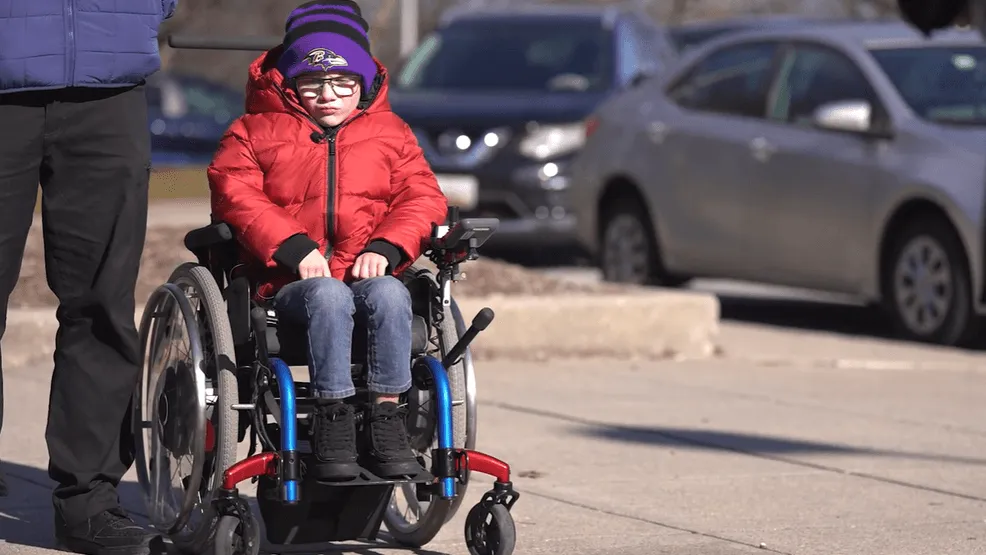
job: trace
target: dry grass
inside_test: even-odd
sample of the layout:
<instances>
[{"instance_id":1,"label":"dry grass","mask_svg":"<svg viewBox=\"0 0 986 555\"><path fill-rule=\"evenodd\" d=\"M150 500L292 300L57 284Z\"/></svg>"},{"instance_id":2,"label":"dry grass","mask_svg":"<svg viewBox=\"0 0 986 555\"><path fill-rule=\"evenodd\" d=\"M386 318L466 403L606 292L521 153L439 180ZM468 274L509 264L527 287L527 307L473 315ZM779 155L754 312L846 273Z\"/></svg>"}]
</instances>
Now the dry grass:
<instances>
[{"instance_id":1,"label":"dry grass","mask_svg":"<svg viewBox=\"0 0 986 555\"><path fill-rule=\"evenodd\" d=\"M189 167L187 168L165 168L154 170L151 175L149 186L149 192L151 200L166 200L186 198L203 198L208 196L208 187L204 167ZM41 192L39 188L35 211L40 213L41 205Z\"/></svg>"}]
</instances>

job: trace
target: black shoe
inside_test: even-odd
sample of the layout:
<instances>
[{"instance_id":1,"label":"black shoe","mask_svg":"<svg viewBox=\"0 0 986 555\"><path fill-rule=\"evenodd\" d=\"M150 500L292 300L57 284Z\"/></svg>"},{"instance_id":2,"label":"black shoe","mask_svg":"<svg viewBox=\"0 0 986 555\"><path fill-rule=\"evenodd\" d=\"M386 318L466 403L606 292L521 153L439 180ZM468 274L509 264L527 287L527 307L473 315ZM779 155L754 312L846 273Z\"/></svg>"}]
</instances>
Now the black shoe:
<instances>
[{"instance_id":1,"label":"black shoe","mask_svg":"<svg viewBox=\"0 0 986 555\"><path fill-rule=\"evenodd\" d=\"M329 402L319 401L316 407L311 433L313 440L312 450L315 455L315 464L307 470L318 480L346 480L358 477L361 471L357 455L355 418L352 406L344 402L338 401Z\"/></svg>"},{"instance_id":2,"label":"black shoe","mask_svg":"<svg viewBox=\"0 0 986 555\"><path fill-rule=\"evenodd\" d=\"M88 555L151 555L150 543L156 537L138 525L120 509L113 509L101 513L77 525L70 527L62 520L56 510L55 525L55 536L60 548L76 553Z\"/></svg>"},{"instance_id":3,"label":"black shoe","mask_svg":"<svg viewBox=\"0 0 986 555\"><path fill-rule=\"evenodd\" d=\"M387 478L398 478L408 476L416 476L424 470L416 458L409 445L405 420L406 409L400 408L396 403L372 403L370 408L369 431L367 456L368 456L367 468L379 476Z\"/></svg>"}]
</instances>

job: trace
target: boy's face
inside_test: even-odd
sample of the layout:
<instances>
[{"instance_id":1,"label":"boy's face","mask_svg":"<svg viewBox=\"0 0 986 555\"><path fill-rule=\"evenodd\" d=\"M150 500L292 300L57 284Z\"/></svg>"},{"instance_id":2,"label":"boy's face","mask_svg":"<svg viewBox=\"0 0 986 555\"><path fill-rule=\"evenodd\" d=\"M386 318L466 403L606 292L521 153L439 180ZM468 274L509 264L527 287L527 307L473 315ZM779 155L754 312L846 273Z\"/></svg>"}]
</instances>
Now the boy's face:
<instances>
[{"instance_id":1,"label":"boy's face","mask_svg":"<svg viewBox=\"0 0 986 555\"><path fill-rule=\"evenodd\" d=\"M360 99L361 94L360 79L351 75L336 72L332 73L324 73L320 72L301 75L296 80L296 84L301 103L308 113L322 125L330 127L338 125L354 112Z\"/></svg>"}]
</instances>

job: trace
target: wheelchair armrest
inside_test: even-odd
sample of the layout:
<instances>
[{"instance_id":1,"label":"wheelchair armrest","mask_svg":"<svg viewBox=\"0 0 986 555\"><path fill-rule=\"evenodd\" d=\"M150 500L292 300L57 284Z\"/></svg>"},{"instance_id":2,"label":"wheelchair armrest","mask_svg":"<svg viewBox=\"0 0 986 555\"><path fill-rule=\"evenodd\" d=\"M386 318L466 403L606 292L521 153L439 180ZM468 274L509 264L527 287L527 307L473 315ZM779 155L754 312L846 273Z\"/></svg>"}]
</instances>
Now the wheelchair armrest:
<instances>
[{"instance_id":1,"label":"wheelchair armrest","mask_svg":"<svg viewBox=\"0 0 986 555\"><path fill-rule=\"evenodd\" d=\"M233 230L225 223L220 222L192 230L185 235L184 242L185 247L193 253L214 248L220 246L233 240Z\"/></svg>"}]
</instances>

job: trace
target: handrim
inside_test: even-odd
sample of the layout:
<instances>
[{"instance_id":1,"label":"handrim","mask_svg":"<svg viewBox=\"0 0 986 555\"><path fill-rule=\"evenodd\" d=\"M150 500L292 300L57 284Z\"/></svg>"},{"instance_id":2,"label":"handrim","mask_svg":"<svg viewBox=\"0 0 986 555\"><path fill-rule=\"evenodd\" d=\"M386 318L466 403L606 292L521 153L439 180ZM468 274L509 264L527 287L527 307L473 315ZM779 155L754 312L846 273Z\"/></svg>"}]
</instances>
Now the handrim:
<instances>
[{"instance_id":1,"label":"handrim","mask_svg":"<svg viewBox=\"0 0 986 555\"><path fill-rule=\"evenodd\" d=\"M152 485L150 475L150 464L155 458L156 433L151 435L150 446L145 444L147 429L144 425L146 413L144 387L157 382L160 377L160 371L152 379L148 374L147 360L157 358L148 356L148 336L154 322L159 322L162 315L170 317L176 314L172 307L164 313L166 301L176 303L188 338L191 363L189 370L193 373L196 389L196 401L200 410L187 417L192 423L190 448L192 460L189 481L197 484L201 479L204 454L205 424L205 405L204 358L198 326L188 299L177 285L167 283L158 287L152 295L143 314L140 330L140 339L144 361L139 380L135 390L133 408L133 421L137 461L138 480L144 492L149 511L149 517L155 527L172 536L184 527L195 504L196 490L186 490L177 514L171 519L162 519L160 513L163 501L163 492L158 490L159 485ZM151 405L148 426L156 420L158 402L156 396ZM162 346L154 345L155 353ZM149 446L152 453L146 452Z\"/></svg>"},{"instance_id":2,"label":"handrim","mask_svg":"<svg viewBox=\"0 0 986 555\"><path fill-rule=\"evenodd\" d=\"M400 543L420 546L430 541L455 514L464 497L466 486L461 484L457 485L457 496L451 500L445 500L435 495L428 501L422 502L416 500L416 486L411 484L401 484L395 488L384 514L384 518L388 531ZM465 390L464 401L466 405L464 413L467 420L459 433L454 433L455 447L473 448L475 435L475 426L469 422L469 414L475 414L475 406L470 407L470 403L475 403L475 395L469 395L469 386L472 361L468 349L461 362L448 369L450 385L453 389L453 403L455 400L454 373L461 372L462 386ZM436 327L442 354L451 349L452 345L445 345L449 341L457 341L462 334L455 315L459 310L453 298L451 307L446 309L443 323ZM399 488L410 510L413 504L422 510L422 504L428 504L417 516L414 523L409 522L397 504L397 494ZM432 435L431 448L437 448L437 428ZM457 422L453 422L454 431L461 425ZM428 452L426 462L432 454ZM433 281L435 276L429 276Z\"/></svg>"}]
</instances>

